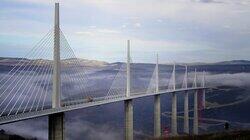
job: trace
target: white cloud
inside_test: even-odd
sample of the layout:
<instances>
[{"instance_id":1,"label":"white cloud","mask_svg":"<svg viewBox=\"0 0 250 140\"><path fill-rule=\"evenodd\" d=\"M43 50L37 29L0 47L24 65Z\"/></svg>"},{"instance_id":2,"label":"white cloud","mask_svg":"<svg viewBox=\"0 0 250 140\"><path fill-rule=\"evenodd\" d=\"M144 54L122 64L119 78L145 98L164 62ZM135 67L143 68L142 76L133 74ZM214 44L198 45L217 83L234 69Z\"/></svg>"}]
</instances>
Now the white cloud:
<instances>
[{"instance_id":1,"label":"white cloud","mask_svg":"<svg viewBox=\"0 0 250 140\"><path fill-rule=\"evenodd\" d=\"M188 23L196 25L209 26L207 27L217 28L221 27L226 24L231 23L232 29L239 30L245 30L245 27L241 25L244 24L249 28L250 19L243 13L249 13L250 11L249 7L250 3L243 0L237 0L239 1L231 0L169 0L138 0L134 1L130 0L126 1L118 1L110 0L104 1L94 0L90 1L84 0L77 0L73 2L66 0L61 2L62 6L74 8L79 8L83 5L88 5L96 9L105 13L119 17L128 17L131 21L137 20L138 24L141 19L146 20L144 19L150 20L155 18L162 19L157 21L159 22L163 19L167 19L173 21L181 23ZM141 25L136 24L137 27ZM31 1L33 0L26 0Z\"/></svg>"},{"instance_id":2,"label":"white cloud","mask_svg":"<svg viewBox=\"0 0 250 140\"><path fill-rule=\"evenodd\" d=\"M98 126L95 124L89 122L83 121L79 118L76 117L72 120L74 121L69 122L70 126L69 124L67 128L70 132L75 132L73 133L68 133L67 138L67 139L72 140L81 139L83 134L85 139L94 140L101 140L99 139L106 140L118 140L122 138L122 133L111 126L110 126L106 124L99 124Z\"/></svg>"},{"instance_id":3,"label":"white cloud","mask_svg":"<svg viewBox=\"0 0 250 140\"><path fill-rule=\"evenodd\" d=\"M90 29L84 29L84 31L76 31L75 34L80 35L89 36L93 37L94 36L104 36L108 35L109 37L109 35L118 34L120 33L120 31L111 29L106 29L96 28L96 26L92 26L94 27L90 27Z\"/></svg>"},{"instance_id":4,"label":"white cloud","mask_svg":"<svg viewBox=\"0 0 250 140\"><path fill-rule=\"evenodd\" d=\"M232 27L229 25L224 25L223 28L230 29Z\"/></svg>"},{"instance_id":5,"label":"white cloud","mask_svg":"<svg viewBox=\"0 0 250 140\"><path fill-rule=\"evenodd\" d=\"M93 26L89 26L89 28L98 28L96 26L92 25Z\"/></svg>"},{"instance_id":6,"label":"white cloud","mask_svg":"<svg viewBox=\"0 0 250 140\"><path fill-rule=\"evenodd\" d=\"M120 33L120 31L109 29L97 29L97 32L102 33L115 34Z\"/></svg>"},{"instance_id":7,"label":"white cloud","mask_svg":"<svg viewBox=\"0 0 250 140\"><path fill-rule=\"evenodd\" d=\"M157 22L162 23L163 22L162 19L157 19Z\"/></svg>"},{"instance_id":8,"label":"white cloud","mask_svg":"<svg viewBox=\"0 0 250 140\"><path fill-rule=\"evenodd\" d=\"M94 33L87 31L78 31L74 33L78 34L76 35L81 35L94 36Z\"/></svg>"},{"instance_id":9,"label":"white cloud","mask_svg":"<svg viewBox=\"0 0 250 140\"><path fill-rule=\"evenodd\" d=\"M127 26L128 25L124 24L123 23L122 28L126 28Z\"/></svg>"},{"instance_id":10,"label":"white cloud","mask_svg":"<svg viewBox=\"0 0 250 140\"><path fill-rule=\"evenodd\" d=\"M69 0L61 0L61 5L66 7L70 6L71 7L81 7L81 5L90 5L102 10L109 11L110 13L117 14L125 15L129 17L141 17L139 18L152 17L179 18L183 18L186 20L197 20L204 19L207 21L213 19L218 20L224 16L230 16L230 12L234 10L239 10L245 9L249 11L245 6L249 6L250 2L245 0L198 0L151 0L129 0L127 1L109 0L102 1L98 0L76 0L73 2ZM49 0L38 1L36 0L14 0L14 1L31 3L44 4L50 5L52 2ZM232 6L237 7L242 7L238 9L233 9ZM190 15L187 17L185 16Z\"/></svg>"},{"instance_id":11,"label":"white cloud","mask_svg":"<svg viewBox=\"0 0 250 140\"><path fill-rule=\"evenodd\" d=\"M206 75L206 79L209 85L214 86L219 86L223 85L232 86L239 86L237 87L246 86L250 86L250 73L237 73L233 74L208 74Z\"/></svg>"},{"instance_id":12,"label":"white cloud","mask_svg":"<svg viewBox=\"0 0 250 140\"><path fill-rule=\"evenodd\" d=\"M136 23L133 25L137 28L140 28L141 27L141 23Z\"/></svg>"}]
</instances>

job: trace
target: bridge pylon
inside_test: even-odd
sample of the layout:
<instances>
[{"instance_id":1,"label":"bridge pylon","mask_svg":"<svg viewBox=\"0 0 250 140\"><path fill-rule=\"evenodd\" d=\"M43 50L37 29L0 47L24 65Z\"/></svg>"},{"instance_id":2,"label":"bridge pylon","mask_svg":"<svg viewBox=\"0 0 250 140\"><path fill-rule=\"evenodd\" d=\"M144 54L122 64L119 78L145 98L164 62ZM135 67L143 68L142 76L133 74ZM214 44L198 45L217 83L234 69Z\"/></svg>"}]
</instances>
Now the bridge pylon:
<instances>
[{"instance_id":1,"label":"bridge pylon","mask_svg":"<svg viewBox=\"0 0 250 140\"><path fill-rule=\"evenodd\" d=\"M203 90L202 97L202 106L204 110L206 107L206 102L205 97L206 99L205 95L206 97L205 92L206 92L204 88ZM202 80L202 87L205 88L205 71L203 71Z\"/></svg>"},{"instance_id":2,"label":"bridge pylon","mask_svg":"<svg viewBox=\"0 0 250 140\"><path fill-rule=\"evenodd\" d=\"M52 101L52 108L57 108L61 106L60 103L61 85L60 71L61 67L60 62L60 30L59 13L59 3L55 3L55 17L54 34L54 43L53 64L53 84Z\"/></svg>"},{"instance_id":3,"label":"bridge pylon","mask_svg":"<svg viewBox=\"0 0 250 140\"><path fill-rule=\"evenodd\" d=\"M59 3L55 3L55 16L54 35L54 43L53 70L53 83L52 102L52 108L60 108L61 106L60 99L61 101L61 80L60 73L61 69L60 58L60 28L59 9ZM51 140L63 140L65 139L64 128L64 113L55 113L57 114L52 114L48 116L49 124L49 132L48 139Z\"/></svg>"}]
</instances>

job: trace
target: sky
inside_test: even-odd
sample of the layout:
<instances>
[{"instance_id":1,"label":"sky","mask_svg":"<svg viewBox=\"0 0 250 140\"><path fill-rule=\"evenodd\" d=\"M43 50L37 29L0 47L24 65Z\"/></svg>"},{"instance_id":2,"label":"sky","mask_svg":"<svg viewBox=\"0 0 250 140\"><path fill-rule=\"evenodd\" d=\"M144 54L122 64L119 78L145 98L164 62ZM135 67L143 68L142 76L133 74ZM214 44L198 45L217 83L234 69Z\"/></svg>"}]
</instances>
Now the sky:
<instances>
[{"instance_id":1,"label":"sky","mask_svg":"<svg viewBox=\"0 0 250 140\"><path fill-rule=\"evenodd\" d=\"M60 0L60 28L64 33L70 45L75 52L76 56L80 58L100 60L109 62L126 61L126 41L131 39L131 53L133 62L147 62L151 63L155 62L156 53L158 53L160 58L160 63L175 62L214 62L241 59L250 60L250 17L250 0L125 0ZM23 57L47 32L53 28L54 21L54 0L0 0L0 56L9 57Z\"/></svg>"}]
</instances>

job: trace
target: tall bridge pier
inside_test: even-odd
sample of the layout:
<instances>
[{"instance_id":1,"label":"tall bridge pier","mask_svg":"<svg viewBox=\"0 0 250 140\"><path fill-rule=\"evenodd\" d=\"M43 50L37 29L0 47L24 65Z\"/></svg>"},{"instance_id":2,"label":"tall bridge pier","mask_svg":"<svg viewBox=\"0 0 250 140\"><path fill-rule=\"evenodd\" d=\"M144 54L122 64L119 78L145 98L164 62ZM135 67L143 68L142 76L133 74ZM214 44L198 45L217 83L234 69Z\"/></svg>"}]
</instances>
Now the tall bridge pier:
<instances>
[{"instance_id":1,"label":"tall bridge pier","mask_svg":"<svg viewBox=\"0 0 250 140\"><path fill-rule=\"evenodd\" d=\"M172 106L171 121L171 135L175 136L176 134L177 136L177 96L176 92L173 92L172 95ZM173 72L173 90L176 90L175 79L175 65L174 63Z\"/></svg>"},{"instance_id":2,"label":"tall bridge pier","mask_svg":"<svg viewBox=\"0 0 250 140\"><path fill-rule=\"evenodd\" d=\"M198 91L195 91L194 96L194 106L193 121L193 134L198 135Z\"/></svg>"},{"instance_id":3,"label":"tall bridge pier","mask_svg":"<svg viewBox=\"0 0 250 140\"><path fill-rule=\"evenodd\" d=\"M172 136L176 136L178 134L177 131L177 95L174 91L172 94L172 106L171 121L171 134Z\"/></svg>"},{"instance_id":4,"label":"tall bridge pier","mask_svg":"<svg viewBox=\"0 0 250 140\"><path fill-rule=\"evenodd\" d=\"M188 91L185 91L184 96L184 133L189 134L189 100ZM188 86L188 73L187 64L185 67L185 78L184 76L185 80L184 83L185 85L186 90Z\"/></svg>"},{"instance_id":5,"label":"tall bridge pier","mask_svg":"<svg viewBox=\"0 0 250 140\"><path fill-rule=\"evenodd\" d=\"M52 108L60 108L61 106L60 99L61 101L61 80L60 73L61 69L60 58L60 28L59 9L59 3L55 3L55 16L54 35L54 53L53 60L54 58L53 65L53 83L52 102ZM58 113L56 114L52 114L48 116L49 124L48 122L49 128L49 140L63 140L65 139L64 132L64 113Z\"/></svg>"},{"instance_id":6,"label":"tall bridge pier","mask_svg":"<svg viewBox=\"0 0 250 140\"><path fill-rule=\"evenodd\" d=\"M194 104L193 119L193 134L198 135L198 90L196 90L194 94ZM197 87L197 73L195 68L195 76L194 87Z\"/></svg>"},{"instance_id":7,"label":"tall bridge pier","mask_svg":"<svg viewBox=\"0 0 250 140\"><path fill-rule=\"evenodd\" d=\"M161 135L161 106L160 99L160 95L155 95L154 98L154 137L160 137Z\"/></svg>"},{"instance_id":8,"label":"tall bridge pier","mask_svg":"<svg viewBox=\"0 0 250 140\"><path fill-rule=\"evenodd\" d=\"M49 121L48 126L49 124L49 140L64 140L65 136L64 130L65 132L65 125L64 127L65 122L64 117L64 113L56 113L58 114L53 114L48 116L49 120L47 121Z\"/></svg>"},{"instance_id":9,"label":"tall bridge pier","mask_svg":"<svg viewBox=\"0 0 250 140\"><path fill-rule=\"evenodd\" d=\"M185 93L184 98L184 133L189 134L189 104L188 95L188 91L185 91L184 95Z\"/></svg>"},{"instance_id":10,"label":"tall bridge pier","mask_svg":"<svg viewBox=\"0 0 250 140\"><path fill-rule=\"evenodd\" d=\"M125 113L125 140L133 140L133 106L132 99L128 99L130 100L126 100L124 101Z\"/></svg>"},{"instance_id":11,"label":"tall bridge pier","mask_svg":"<svg viewBox=\"0 0 250 140\"><path fill-rule=\"evenodd\" d=\"M160 137L161 135L161 108L160 95L158 94L154 96L154 137ZM156 75L155 79L156 81L155 80L156 85L155 90L156 93L159 93L159 74L158 59L158 55L157 53L156 68L156 73L155 77Z\"/></svg>"}]
</instances>

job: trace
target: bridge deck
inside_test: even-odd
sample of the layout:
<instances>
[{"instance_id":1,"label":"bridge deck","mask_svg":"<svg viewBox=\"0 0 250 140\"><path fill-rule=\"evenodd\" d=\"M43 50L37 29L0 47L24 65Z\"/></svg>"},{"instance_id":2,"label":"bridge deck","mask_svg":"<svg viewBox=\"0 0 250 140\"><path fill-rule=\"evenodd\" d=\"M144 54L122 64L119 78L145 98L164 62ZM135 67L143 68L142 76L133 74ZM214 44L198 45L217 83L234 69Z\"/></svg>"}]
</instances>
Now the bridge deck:
<instances>
[{"instance_id":1,"label":"bridge deck","mask_svg":"<svg viewBox=\"0 0 250 140\"><path fill-rule=\"evenodd\" d=\"M62 104L72 104L74 105L59 107L61 108L53 108L40 111L37 111L19 114L15 115L5 116L0 117L0 125L5 124L11 123L15 122L29 119L34 118L45 116L52 114L63 112L66 112L74 110L86 108L90 107L103 105L111 103L118 102L126 100L139 98L156 95L160 94L164 94L176 92L190 91L195 90L208 89L208 87L196 87L198 88L193 88L179 89L172 91L161 91L158 93L137 93L133 95L130 96L132 97L118 96L115 98L109 99L106 97L102 97L96 98L91 102L86 102L86 100L80 101L73 101L70 103L66 102Z\"/></svg>"}]
</instances>

